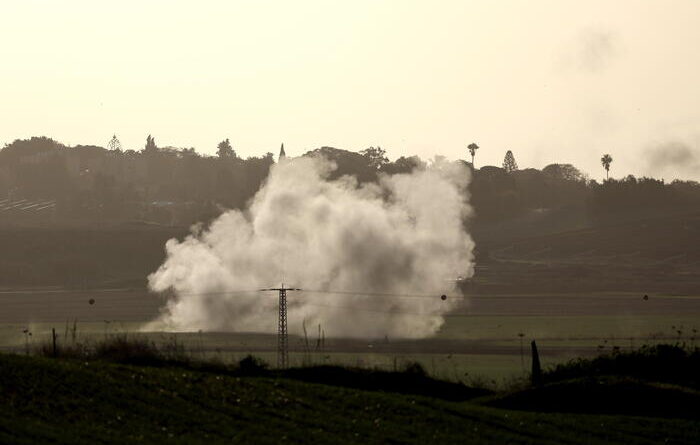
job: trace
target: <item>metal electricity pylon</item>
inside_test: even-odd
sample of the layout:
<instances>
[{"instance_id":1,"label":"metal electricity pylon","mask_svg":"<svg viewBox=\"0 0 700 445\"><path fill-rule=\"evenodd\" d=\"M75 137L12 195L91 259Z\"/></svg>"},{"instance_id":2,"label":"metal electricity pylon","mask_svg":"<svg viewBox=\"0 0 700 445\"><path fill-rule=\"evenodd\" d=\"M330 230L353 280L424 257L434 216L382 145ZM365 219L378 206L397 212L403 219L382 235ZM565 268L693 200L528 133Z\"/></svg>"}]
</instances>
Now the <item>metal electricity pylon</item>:
<instances>
[{"instance_id":1,"label":"metal electricity pylon","mask_svg":"<svg viewBox=\"0 0 700 445\"><path fill-rule=\"evenodd\" d=\"M287 319L287 304L286 295L287 291L300 291L303 289L286 287L285 287L283 282L280 288L273 288L259 289L262 291L279 291L279 304L278 327L277 352L277 364L278 368L285 368L289 365L288 358L288 342Z\"/></svg>"}]
</instances>

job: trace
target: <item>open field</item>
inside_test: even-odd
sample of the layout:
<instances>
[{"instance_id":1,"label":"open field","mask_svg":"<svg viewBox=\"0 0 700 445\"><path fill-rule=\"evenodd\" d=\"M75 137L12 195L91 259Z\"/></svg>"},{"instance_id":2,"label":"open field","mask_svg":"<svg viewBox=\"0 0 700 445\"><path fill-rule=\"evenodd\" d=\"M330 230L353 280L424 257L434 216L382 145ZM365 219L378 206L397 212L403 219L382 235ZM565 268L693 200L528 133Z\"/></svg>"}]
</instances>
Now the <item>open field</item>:
<instances>
[{"instance_id":1,"label":"open field","mask_svg":"<svg viewBox=\"0 0 700 445\"><path fill-rule=\"evenodd\" d=\"M499 323L493 324L489 317L549 317L553 319L579 316L608 317L621 317L621 323L631 322L636 317L664 317L673 318L685 315L700 314L700 295L678 295L648 294L648 300L644 299L642 294L626 292L603 293L560 292L556 293L481 295L467 295L460 306L447 315L446 320L460 319L465 321L448 325L442 331L441 336L457 335L462 338L482 338L485 326L493 326L488 330L504 328L508 336L515 332L506 324ZM0 289L0 299L3 309L0 313L0 323L59 322L76 319L85 322L145 322L153 319L164 302L163 298L150 293L144 289L98 289L78 290L58 288L30 288L16 289ZM458 332L452 330L475 322L477 331L470 331L468 327ZM590 327L599 331L606 331L607 327ZM484 321L473 320L474 316ZM93 298L94 304L88 303Z\"/></svg>"},{"instance_id":2,"label":"open field","mask_svg":"<svg viewBox=\"0 0 700 445\"><path fill-rule=\"evenodd\" d=\"M446 318L446 323L435 337L421 340L385 339L334 339L331 328L325 327L327 338L322 348L316 348L315 329L310 329L309 348L301 336L290 336L291 364L341 364L392 369L412 361L418 361L433 375L450 380L486 379L494 385L500 385L529 371L529 339L537 339L544 366L576 357L589 356L617 347L627 349L662 341L700 342L693 330L700 328L700 297L651 295L647 301L631 293L607 294L506 295L470 296ZM35 346L50 339L51 328L57 329L59 342L92 341L113 334L145 335L158 343L178 341L195 357L207 358L215 357L226 362L236 361L249 353L275 364L276 338L274 333L227 333L223 332L167 333L141 333L142 324L157 316L162 299L143 290L129 289L95 290L53 289L4 290L0 292L3 310L0 314L0 349L22 352L28 344ZM31 338L22 332L26 327L32 331ZM292 330L301 320L290 320ZM270 315L273 321L277 313L272 310Z\"/></svg>"},{"instance_id":3,"label":"open field","mask_svg":"<svg viewBox=\"0 0 700 445\"><path fill-rule=\"evenodd\" d=\"M545 365L580 356L589 356L617 347L624 349L662 341L698 343L696 330L700 328L700 266L697 246L700 239L700 217L694 213L590 226L556 233L542 233L519 223L487 231L488 227L474 228L477 247L477 268L475 278L464 286L465 301L445 318L446 322L435 338L413 341L392 338L363 340L335 338L331 326L323 326L327 337L322 350L316 350L315 326L310 328L309 348L302 337L290 336L291 363L335 363L392 368L408 361L420 361L430 373L453 380L479 375L501 382L520 375L529 368L529 340L536 339ZM49 338L52 327L57 329L60 341L73 341L69 332L75 322L77 339L88 341L114 333L138 333L145 322L155 319L164 300L144 289L146 276L163 261L165 240L188 233L185 227L127 224L85 230L79 227L45 228L3 227L0 232L4 255L0 262L0 349L23 351L29 342L36 345ZM275 295L266 295L270 300L270 330L266 333L178 333L175 338L194 354L234 361L251 352L275 364ZM172 341L172 334L142 332L157 342ZM300 332L301 320L291 320L290 332ZM29 328L33 335L29 339L22 331Z\"/></svg>"},{"instance_id":4,"label":"open field","mask_svg":"<svg viewBox=\"0 0 700 445\"><path fill-rule=\"evenodd\" d=\"M678 213L660 213L654 216L634 217L596 221L578 221L569 228L559 227L557 231L547 230L546 220L524 221L510 221L495 225L474 228L477 247L477 273L470 288L481 294L523 294L528 293L551 294L575 291L583 293L626 293L672 295L692 295L697 294L700 284L700 214L691 211Z\"/></svg>"}]
</instances>

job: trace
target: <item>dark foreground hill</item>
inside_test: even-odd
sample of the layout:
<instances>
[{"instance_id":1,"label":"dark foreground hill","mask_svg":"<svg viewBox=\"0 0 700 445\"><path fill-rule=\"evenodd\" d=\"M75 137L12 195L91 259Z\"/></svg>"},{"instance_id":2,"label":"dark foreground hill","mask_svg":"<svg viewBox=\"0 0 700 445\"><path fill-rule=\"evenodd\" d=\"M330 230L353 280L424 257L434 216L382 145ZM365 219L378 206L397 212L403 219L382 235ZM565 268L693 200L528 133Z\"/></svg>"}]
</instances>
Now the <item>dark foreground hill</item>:
<instances>
[{"instance_id":1,"label":"dark foreground hill","mask_svg":"<svg viewBox=\"0 0 700 445\"><path fill-rule=\"evenodd\" d=\"M651 346L646 345L636 350L600 355L594 358L580 358L561 364L544 372L540 385L484 398L480 403L501 408L543 412L598 413L636 415L654 417L683 418L700 420L700 349L686 345L676 344L659 344Z\"/></svg>"},{"instance_id":2,"label":"dark foreground hill","mask_svg":"<svg viewBox=\"0 0 700 445\"><path fill-rule=\"evenodd\" d=\"M238 443L519 443L556 444L622 443L627 444L696 443L700 433L697 421L617 416L521 412L480 406L466 402L450 402L417 396L364 391L271 377L246 377L182 367L142 367L95 361L55 359L0 355L0 443L32 443Z\"/></svg>"}]
</instances>

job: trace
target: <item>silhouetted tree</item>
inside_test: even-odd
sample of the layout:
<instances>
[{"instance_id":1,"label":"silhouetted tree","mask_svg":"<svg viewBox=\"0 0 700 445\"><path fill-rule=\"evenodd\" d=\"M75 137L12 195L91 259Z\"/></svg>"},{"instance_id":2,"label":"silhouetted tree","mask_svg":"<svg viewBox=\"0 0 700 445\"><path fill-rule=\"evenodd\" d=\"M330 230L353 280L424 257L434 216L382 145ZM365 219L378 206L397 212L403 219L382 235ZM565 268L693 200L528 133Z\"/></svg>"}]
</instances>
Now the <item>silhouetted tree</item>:
<instances>
[{"instance_id":1,"label":"silhouetted tree","mask_svg":"<svg viewBox=\"0 0 700 445\"><path fill-rule=\"evenodd\" d=\"M221 159L232 158L236 158L237 156L228 138L219 143L217 146L217 156Z\"/></svg>"},{"instance_id":2,"label":"silhouetted tree","mask_svg":"<svg viewBox=\"0 0 700 445\"><path fill-rule=\"evenodd\" d=\"M503 168L506 172L511 173L518 170L518 167L513 154L511 150L507 150L503 163Z\"/></svg>"},{"instance_id":3,"label":"silhouetted tree","mask_svg":"<svg viewBox=\"0 0 700 445\"><path fill-rule=\"evenodd\" d=\"M613 161L613 158L608 154L604 154L601 159L601 162L603 166L606 171L606 179L610 178L609 177L609 172L610 166Z\"/></svg>"},{"instance_id":4,"label":"silhouetted tree","mask_svg":"<svg viewBox=\"0 0 700 445\"><path fill-rule=\"evenodd\" d=\"M370 164L370 158L359 153L325 146L306 153L302 156L315 157L321 157L331 161L335 164L336 169L331 172L329 176L331 180L347 175L356 177L360 183L375 181L377 177L378 170Z\"/></svg>"},{"instance_id":5,"label":"silhouetted tree","mask_svg":"<svg viewBox=\"0 0 700 445\"><path fill-rule=\"evenodd\" d=\"M385 150L378 146L376 147L372 146L368 148L360 151L361 155L367 158L371 167L377 170L389 162Z\"/></svg>"},{"instance_id":6,"label":"silhouetted tree","mask_svg":"<svg viewBox=\"0 0 700 445\"><path fill-rule=\"evenodd\" d=\"M37 155L44 153L48 154L64 148L66 146L47 137L44 136L40 137L32 137L29 139L22 140L18 139L7 145L0 151L4 159L18 159L22 157Z\"/></svg>"},{"instance_id":7,"label":"silhouetted tree","mask_svg":"<svg viewBox=\"0 0 700 445\"><path fill-rule=\"evenodd\" d=\"M485 166L480 169L474 171L472 181L470 188L472 194L471 203L474 207L479 218L483 220L498 220L510 217L519 211L518 206L514 202L517 197L517 190L515 182L515 176L508 174L503 168L492 166Z\"/></svg>"},{"instance_id":8,"label":"silhouetted tree","mask_svg":"<svg viewBox=\"0 0 700 445\"><path fill-rule=\"evenodd\" d=\"M148 135L147 138L146 144L144 148L144 153L153 153L157 151L158 149L155 143L155 142L154 138L150 135Z\"/></svg>"},{"instance_id":9,"label":"silhouetted tree","mask_svg":"<svg viewBox=\"0 0 700 445\"><path fill-rule=\"evenodd\" d=\"M542 169L542 173L552 178L557 179L568 181L586 181L586 175L574 166L570 164L550 164Z\"/></svg>"},{"instance_id":10,"label":"silhouetted tree","mask_svg":"<svg viewBox=\"0 0 700 445\"><path fill-rule=\"evenodd\" d=\"M381 171L390 174L410 173L415 169L425 167L426 163L417 156L405 157L402 156L395 161L387 163L382 166Z\"/></svg>"},{"instance_id":11,"label":"silhouetted tree","mask_svg":"<svg viewBox=\"0 0 700 445\"><path fill-rule=\"evenodd\" d=\"M120 152L121 152L122 147L120 142L116 135L113 135L113 136L109 142L108 141L108 146L109 150Z\"/></svg>"},{"instance_id":12,"label":"silhouetted tree","mask_svg":"<svg viewBox=\"0 0 700 445\"><path fill-rule=\"evenodd\" d=\"M472 166L474 166L474 160L476 152L479 148L479 146L475 143L470 143L467 148L471 156L472 162Z\"/></svg>"}]
</instances>

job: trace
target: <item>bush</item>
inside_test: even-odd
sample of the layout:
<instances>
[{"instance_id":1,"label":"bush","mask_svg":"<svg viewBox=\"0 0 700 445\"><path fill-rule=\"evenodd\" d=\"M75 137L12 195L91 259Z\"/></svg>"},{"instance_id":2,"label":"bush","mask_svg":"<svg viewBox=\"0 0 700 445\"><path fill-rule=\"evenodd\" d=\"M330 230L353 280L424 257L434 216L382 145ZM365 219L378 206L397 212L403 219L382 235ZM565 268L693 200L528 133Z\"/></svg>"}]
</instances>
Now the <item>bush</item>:
<instances>
[{"instance_id":1,"label":"bush","mask_svg":"<svg viewBox=\"0 0 700 445\"><path fill-rule=\"evenodd\" d=\"M543 377L545 382L554 382L583 377L612 376L625 376L641 378L646 380L687 385L693 387L700 387L700 349L685 348L678 345L661 344L653 346L644 346L637 350L623 353L615 352L590 359L575 359L545 372Z\"/></svg>"},{"instance_id":2,"label":"bush","mask_svg":"<svg viewBox=\"0 0 700 445\"><path fill-rule=\"evenodd\" d=\"M260 374L266 370L268 366L265 362L258 358L251 355L248 355L240 361L238 367L239 371L243 374L250 375Z\"/></svg>"},{"instance_id":3,"label":"bush","mask_svg":"<svg viewBox=\"0 0 700 445\"><path fill-rule=\"evenodd\" d=\"M97 344L91 357L95 359L125 363L144 364L162 361L164 358L154 343L144 338L133 337L129 339L127 335L114 335Z\"/></svg>"},{"instance_id":4,"label":"bush","mask_svg":"<svg viewBox=\"0 0 700 445\"><path fill-rule=\"evenodd\" d=\"M142 365L156 365L169 363L190 364L191 360L187 351L182 343L178 342L177 337L173 335L159 346L145 337L136 335L118 334L108 336L97 342L87 342L57 343L55 353L52 342L43 343L36 351L39 355L47 357L83 359L88 360L99 360Z\"/></svg>"},{"instance_id":5,"label":"bush","mask_svg":"<svg viewBox=\"0 0 700 445\"><path fill-rule=\"evenodd\" d=\"M427 373L424 367L418 362L411 362L406 364L404 371L407 374L417 376L427 376Z\"/></svg>"},{"instance_id":6,"label":"bush","mask_svg":"<svg viewBox=\"0 0 700 445\"><path fill-rule=\"evenodd\" d=\"M56 346L55 355L52 342L42 343L39 349L39 355L47 357L75 358L77 359L89 357L91 353L91 351L88 345L84 343L75 343L68 345L57 344Z\"/></svg>"}]
</instances>

